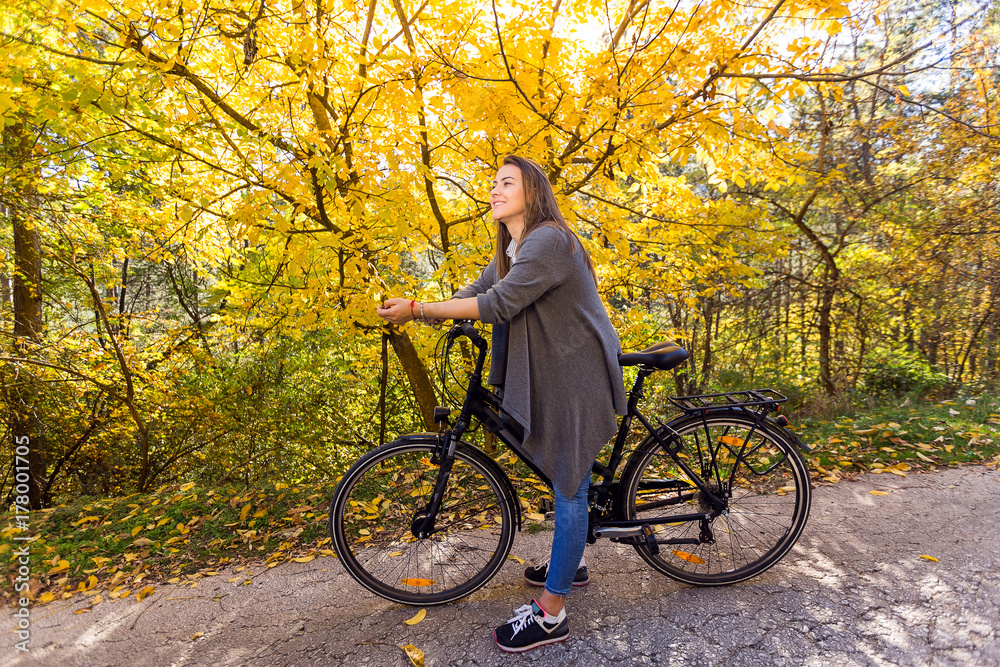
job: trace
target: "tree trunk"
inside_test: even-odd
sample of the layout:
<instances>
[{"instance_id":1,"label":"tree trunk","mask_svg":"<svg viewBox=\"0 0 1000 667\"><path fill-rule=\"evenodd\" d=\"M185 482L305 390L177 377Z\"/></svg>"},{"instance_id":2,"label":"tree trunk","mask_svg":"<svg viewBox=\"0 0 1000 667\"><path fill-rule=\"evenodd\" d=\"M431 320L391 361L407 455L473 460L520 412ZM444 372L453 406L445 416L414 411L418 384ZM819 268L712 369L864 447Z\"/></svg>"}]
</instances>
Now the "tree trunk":
<instances>
[{"instance_id":1,"label":"tree trunk","mask_svg":"<svg viewBox=\"0 0 1000 667\"><path fill-rule=\"evenodd\" d=\"M34 194L34 174L23 171L23 166L30 154L31 141L19 124L9 128L5 140L5 151L15 172L20 172L21 181L18 185L19 202L4 202L13 230L14 244L13 308L14 322L13 332L15 356L23 358L37 357L42 340L41 237L37 224L29 218L27 206ZM47 504L42 491L46 485L46 443L36 403L38 394L42 389L30 373L19 373L8 394L11 413L11 428L15 443L21 444L28 443L28 494L30 507L37 510Z\"/></svg>"},{"instance_id":2,"label":"tree trunk","mask_svg":"<svg viewBox=\"0 0 1000 667\"><path fill-rule=\"evenodd\" d=\"M820 296L818 329L820 348L819 357L821 385L826 393L831 396L835 394L836 390L832 377L831 348L831 317L836 288L828 279L824 284Z\"/></svg>"},{"instance_id":3,"label":"tree trunk","mask_svg":"<svg viewBox=\"0 0 1000 667\"><path fill-rule=\"evenodd\" d=\"M430 430L435 430L435 423L433 417L433 410L437 404L437 400L432 383L425 367L407 334L395 327L389 327L388 333L390 342L397 357L402 365L410 384L426 428Z\"/></svg>"},{"instance_id":4,"label":"tree trunk","mask_svg":"<svg viewBox=\"0 0 1000 667\"><path fill-rule=\"evenodd\" d=\"M713 368L713 346L714 342L713 335L713 325L715 318L714 299L710 297L704 301L703 317L705 324L705 332L700 377L700 384L701 388L708 386L709 378Z\"/></svg>"}]
</instances>

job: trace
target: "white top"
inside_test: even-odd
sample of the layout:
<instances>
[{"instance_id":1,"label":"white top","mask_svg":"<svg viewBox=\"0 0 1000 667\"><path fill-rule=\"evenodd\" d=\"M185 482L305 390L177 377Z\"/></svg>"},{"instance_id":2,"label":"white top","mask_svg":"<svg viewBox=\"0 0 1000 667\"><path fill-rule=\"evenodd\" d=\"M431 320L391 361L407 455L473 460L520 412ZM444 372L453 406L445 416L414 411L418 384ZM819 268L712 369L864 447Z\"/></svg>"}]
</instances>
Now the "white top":
<instances>
[{"instance_id":1,"label":"white top","mask_svg":"<svg viewBox=\"0 0 1000 667\"><path fill-rule=\"evenodd\" d=\"M506 249L505 253L513 262L516 258L517 242L512 238Z\"/></svg>"}]
</instances>

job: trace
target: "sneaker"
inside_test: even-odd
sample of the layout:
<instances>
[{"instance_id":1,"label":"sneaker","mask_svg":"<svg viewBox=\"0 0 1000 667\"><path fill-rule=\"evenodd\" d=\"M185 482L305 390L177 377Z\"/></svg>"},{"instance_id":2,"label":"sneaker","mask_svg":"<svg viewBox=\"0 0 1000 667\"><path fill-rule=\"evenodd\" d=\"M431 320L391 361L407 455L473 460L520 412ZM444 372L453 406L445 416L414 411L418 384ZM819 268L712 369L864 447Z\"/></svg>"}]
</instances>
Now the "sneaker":
<instances>
[{"instance_id":1,"label":"sneaker","mask_svg":"<svg viewBox=\"0 0 1000 667\"><path fill-rule=\"evenodd\" d=\"M569 637L568 620L564 607L557 616L550 615L542 610L536 601L532 600L531 605L525 605L515 610L515 617L510 619L506 624L495 629L494 638L499 648L508 652L523 652L547 644L564 641Z\"/></svg>"},{"instance_id":2,"label":"sneaker","mask_svg":"<svg viewBox=\"0 0 1000 667\"><path fill-rule=\"evenodd\" d=\"M544 586L547 578L549 561L548 559L536 567L525 568L524 576L527 583L534 586ZM573 586L581 587L589 584L589 575L586 563L581 561L581 564L576 573L572 582Z\"/></svg>"}]
</instances>

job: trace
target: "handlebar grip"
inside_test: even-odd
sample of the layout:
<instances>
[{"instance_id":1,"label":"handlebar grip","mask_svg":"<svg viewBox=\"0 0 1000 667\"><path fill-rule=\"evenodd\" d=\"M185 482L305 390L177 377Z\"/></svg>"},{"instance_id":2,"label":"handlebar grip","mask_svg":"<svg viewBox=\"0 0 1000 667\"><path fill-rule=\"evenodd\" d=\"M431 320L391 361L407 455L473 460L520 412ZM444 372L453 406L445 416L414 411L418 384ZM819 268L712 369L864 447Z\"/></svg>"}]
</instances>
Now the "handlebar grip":
<instances>
[{"instance_id":1,"label":"handlebar grip","mask_svg":"<svg viewBox=\"0 0 1000 667\"><path fill-rule=\"evenodd\" d=\"M472 322L468 320L457 320L448 334L449 344L460 336L465 336L478 348L482 348L486 345L486 341L481 337Z\"/></svg>"},{"instance_id":2,"label":"handlebar grip","mask_svg":"<svg viewBox=\"0 0 1000 667\"><path fill-rule=\"evenodd\" d=\"M481 337L473 324L469 321L463 321L460 325L460 327L462 334L469 338L476 347L481 347L486 344L485 340Z\"/></svg>"}]
</instances>

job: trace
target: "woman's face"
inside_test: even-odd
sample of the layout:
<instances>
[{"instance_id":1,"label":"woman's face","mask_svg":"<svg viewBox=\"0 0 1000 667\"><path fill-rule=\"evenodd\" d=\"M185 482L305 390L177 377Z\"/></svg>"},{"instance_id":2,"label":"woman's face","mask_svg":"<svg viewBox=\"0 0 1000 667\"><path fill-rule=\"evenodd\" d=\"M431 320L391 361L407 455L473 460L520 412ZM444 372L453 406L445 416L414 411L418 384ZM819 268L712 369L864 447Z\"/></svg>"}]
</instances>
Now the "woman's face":
<instances>
[{"instance_id":1,"label":"woman's face","mask_svg":"<svg viewBox=\"0 0 1000 667\"><path fill-rule=\"evenodd\" d=\"M523 219L525 208L525 198L521 171L517 166L508 164L501 167L497 172L490 195L490 200L493 219L507 224L512 222L523 224Z\"/></svg>"}]
</instances>

